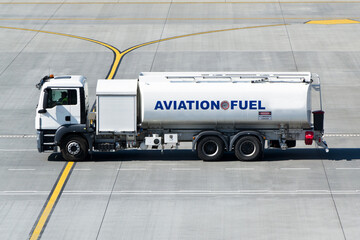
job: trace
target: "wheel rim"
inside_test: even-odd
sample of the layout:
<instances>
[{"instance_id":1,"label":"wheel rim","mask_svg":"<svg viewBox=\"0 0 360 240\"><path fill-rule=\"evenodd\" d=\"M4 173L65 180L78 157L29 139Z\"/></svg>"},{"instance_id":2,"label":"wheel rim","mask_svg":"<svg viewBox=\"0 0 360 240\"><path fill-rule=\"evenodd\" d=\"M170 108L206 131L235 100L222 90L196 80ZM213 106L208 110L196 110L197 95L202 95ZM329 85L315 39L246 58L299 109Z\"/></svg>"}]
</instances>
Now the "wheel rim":
<instances>
[{"instance_id":1,"label":"wheel rim","mask_svg":"<svg viewBox=\"0 0 360 240\"><path fill-rule=\"evenodd\" d=\"M243 141L245 142L241 143L240 148L239 146L240 151L244 156L248 157L253 155L256 151L256 146L253 142L249 141Z\"/></svg>"},{"instance_id":2,"label":"wheel rim","mask_svg":"<svg viewBox=\"0 0 360 240\"><path fill-rule=\"evenodd\" d=\"M219 149L219 148L216 142L212 141L207 141L209 142L204 143L202 147L202 150L204 154L210 157L214 156L218 153Z\"/></svg>"},{"instance_id":3,"label":"wheel rim","mask_svg":"<svg viewBox=\"0 0 360 240\"><path fill-rule=\"evenodd\" d=\"M76 154L80 153L81 148L79 143L77 142L70 142L67 146L67 150L69 154L74 155L78 155Z\"/></svg>"}]
</instances>

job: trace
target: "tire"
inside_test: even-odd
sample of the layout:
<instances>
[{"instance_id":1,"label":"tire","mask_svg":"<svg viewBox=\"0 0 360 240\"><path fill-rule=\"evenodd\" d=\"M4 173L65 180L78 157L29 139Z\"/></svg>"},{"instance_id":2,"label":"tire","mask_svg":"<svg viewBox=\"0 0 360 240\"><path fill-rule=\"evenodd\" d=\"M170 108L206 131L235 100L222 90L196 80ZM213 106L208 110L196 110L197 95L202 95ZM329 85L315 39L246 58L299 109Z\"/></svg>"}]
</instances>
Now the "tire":
<instances>
[{"instance_id":1,"label":"tire","mask_svg":"<svg viewBox=\"0 0 360 240\"><path fill-rule=\"evenodd\" d=\"M88 146L87 141L83 138L79 136L75 135L69 135L63 139L60 147L63 158L68 161L78 161L85 160L88 154Z\"/></svg>"},{"instance_id":2,"label":"tire","mask_svg":"<svg viewBox=\"0 0 360 240\"><path fill-rule=\"evenodd\" d=\"M198 142L197 147L197 153L199 158L205 161L216 161L221 160L222 157L224 152L224 142L219 137L213 136L208 136L203 138Z\"/></svg>"},{"instance_id":3,"label":"tire","mask_svg":"<svg viewBox=\"0 0 360 240\"><path fill-rule=\"evenodd\" d=\"M258 138L254 136L244 136L237 140L237 141L235 145L235 154L238 159L242 161L251 161L262 160L262 155L263 151L262 146Z\"/></svg>"}]
</instances>

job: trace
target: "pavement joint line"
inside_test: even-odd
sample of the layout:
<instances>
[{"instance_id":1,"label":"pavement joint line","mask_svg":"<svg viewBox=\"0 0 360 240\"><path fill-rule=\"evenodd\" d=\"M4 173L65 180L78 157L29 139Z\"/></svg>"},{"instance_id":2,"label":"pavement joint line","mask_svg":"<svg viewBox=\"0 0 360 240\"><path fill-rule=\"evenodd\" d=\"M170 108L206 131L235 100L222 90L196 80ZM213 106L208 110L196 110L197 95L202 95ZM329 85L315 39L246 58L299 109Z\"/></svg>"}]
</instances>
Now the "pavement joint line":
<instances>
[{"instance_id":1,"label":"pavement joint line","mask_svg":"<svg viewBox=\"0 0 360 240\"><path fill-rule=\"evenodd\" d=\"M73 169L73 171L89 171L93 170L88 168L86 169Z\"/></svg>"}]
</instances>

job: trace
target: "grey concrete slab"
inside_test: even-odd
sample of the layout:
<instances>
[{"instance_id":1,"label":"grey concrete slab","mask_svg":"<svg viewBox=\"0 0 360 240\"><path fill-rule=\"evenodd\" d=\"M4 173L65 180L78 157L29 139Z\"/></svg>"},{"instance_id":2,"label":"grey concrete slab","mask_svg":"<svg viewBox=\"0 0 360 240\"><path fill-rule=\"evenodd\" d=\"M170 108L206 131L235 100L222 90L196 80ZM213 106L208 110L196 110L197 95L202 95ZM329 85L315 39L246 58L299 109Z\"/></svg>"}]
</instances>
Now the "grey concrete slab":
<instances>
[{"instance_id":1,"label":"grey concrete slab","mask_svg":"<svg viewBox=\"0 0 360 240\"><path fill-rule=\"evenodd\" d=\"M288 239L344 239L335 211L328 211L334 206L330 196L282 196L272 195L268 196L256 195L223 196L201 195L180 195L165 194L161 195L141 194L139 195L113 195L100 231L99 239L117 238L122 239L229 239L237 238L256 239L277 239L281 238Z\"/></svg>"},{"instance_id":2,"label":"grey concrete slab","mask_svg":"<svg viewBox=\"0 0 360 240\"><path fill-rule=\"evenodd\" d=\"M0 191L9 191L13 192L20 191L45 191L50 192L54 184L65 164L63 161L48 161L47 156L45 155L41 155L34 151L21 151L21 149L15 149L15 151L0 152L1 165L0 169L1 173L0 178Z\"/></svg>"},{"instance_id":3,"label":"grey concrete slab","mask_svg":"<svg viewBox=\"0 0 360 240\"><path fill-rule=\"evenodd\" d=\"M18 194L16 195L5 195L1 194L0 199L0 239L29 239L29 234L34 225L34 221L38 216L41 209L43 205L46 200L47 196L46 194L38 195L29 195L31 194L23 195Z\"/></svg>"},{"instance_id":4,"label":"grey concrete slab","mask_svg":"<svg viewBox=\"0 0 360 240\"><path fill-rule=\"evenodd\" d=\"M42 236L42 239L96 239L99 229L101 225L104 213L107 206L109 195L73 195L69 193L68 194L64 193L57 205L56 209L51 216L51 220L48 224Z\"/></svg>"},{"instance_id":5,"label":"grey concrete slab","mask_svg":"<svg viewBox=\"0 0 360 240\"><path fill-rule=\"evenodd\" d=\"M95 158L96 162L92 161L86 162L79 162L74 169L68 182L68 187L67 185L66 191L107 191L111 192L114 185L114 182L118 174L118 170L122 163L119 161L115 161L111 162L107 161L103 162Z\"/></svg>"},{"instance_id":6,"label":"grey concrete slab","mask_svg":"<svg viewBox=\"0 0 360 240\"><path fill-rule=\"evenodd\" d=\"M344 196L340 195L335 195L334 198L336 204L346 237L346 239L353 240L357 239L360 233L358 228L360 219L358 216L359 216L360 212L359 197L355 195L348 195Z\"/></svg>"},{"instance_id":7,"label":"grey concrete slab","mask_svg":"<svg viewBox=\"0 0 360 240\"><path fill-rule=\"evenodd\" d=\"M169 166L149 165L141 161L137 162L123 162L114 190L119 191L178 191L182 190L187 191L231 191L254 190L294 191L301 190L327 190L328 186L325 177L321 161L312 160L306 161L297 160L295 161L272 161L270 158L276 156L275 153L269 153L268 162L248 163L242 163L235 161L233 156L229 156L234 161L227 162L209 163L201 161L187 161L179 166ZM171 162L172 157L169 153L168 159L165 163ZM190 154L184 151L184 159L186 159L186 154Z\"/></svg>"}]
</instances>

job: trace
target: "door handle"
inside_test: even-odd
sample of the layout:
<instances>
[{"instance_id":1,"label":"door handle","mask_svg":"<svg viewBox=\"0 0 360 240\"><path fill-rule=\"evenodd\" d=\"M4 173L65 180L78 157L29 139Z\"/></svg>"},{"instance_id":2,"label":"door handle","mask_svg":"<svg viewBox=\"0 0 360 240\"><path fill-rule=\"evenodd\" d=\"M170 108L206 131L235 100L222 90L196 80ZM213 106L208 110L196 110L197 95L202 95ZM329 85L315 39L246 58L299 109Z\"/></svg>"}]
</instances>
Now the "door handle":
<instances>
[{"instance_id":1,"label":"door handle","mask_svg":"<svg viewBox=\"0 0 360 240\"><path fill-rule=\"evenodd\" d=\"M70 119L70 116L65 116L65 121L70 121L71 117Z\"/></svg>"}]
</instances>

